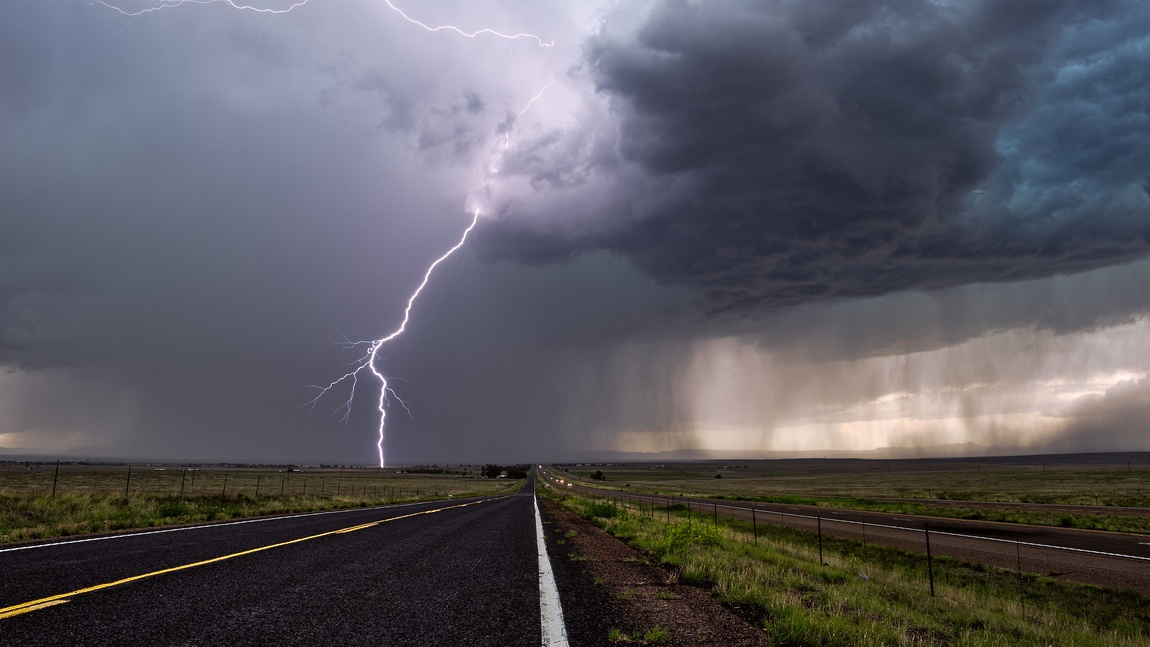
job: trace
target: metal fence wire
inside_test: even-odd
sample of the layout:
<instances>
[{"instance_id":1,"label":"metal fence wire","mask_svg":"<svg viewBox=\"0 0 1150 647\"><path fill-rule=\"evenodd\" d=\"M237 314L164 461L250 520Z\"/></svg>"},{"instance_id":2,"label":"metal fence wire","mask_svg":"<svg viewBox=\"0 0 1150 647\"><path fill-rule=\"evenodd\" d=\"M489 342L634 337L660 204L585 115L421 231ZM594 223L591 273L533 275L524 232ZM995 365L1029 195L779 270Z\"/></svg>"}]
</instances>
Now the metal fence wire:
<instances>
[{"instance_id":1,"label":"metal fence wire","mask_svg":"<svg viewBox=\"0 0 1150 647\"><path fill-rule=\"evenodd\" d=\"M978 534L961 528L963 520L935 518L925 521L898 514L841 510L811 510L785 505L764 506L747 502L713 501L655 495L628 495L581 489L581 493L608 498L636 511L654 514L665 512L668 520L673 506L683 506L689 518L719 524L720 517L751 522L752 541L758 541L760 526L775 526L818 534L819 560L823 561L822 536L832 537L923 554L923 575L933 595L937 559L941 557L998 568L1017 573L1022 590L1036 576L1096 585L1115 590L1131 590L1150 595L1150 557L1117 550L1100 550L1060 545L1035 538L1056 529L1046 527L979 522ZM1150 548L1150 537L1093 531L1075 531L1109 536L1130 545Z\"/></svg>"}]
</instances>

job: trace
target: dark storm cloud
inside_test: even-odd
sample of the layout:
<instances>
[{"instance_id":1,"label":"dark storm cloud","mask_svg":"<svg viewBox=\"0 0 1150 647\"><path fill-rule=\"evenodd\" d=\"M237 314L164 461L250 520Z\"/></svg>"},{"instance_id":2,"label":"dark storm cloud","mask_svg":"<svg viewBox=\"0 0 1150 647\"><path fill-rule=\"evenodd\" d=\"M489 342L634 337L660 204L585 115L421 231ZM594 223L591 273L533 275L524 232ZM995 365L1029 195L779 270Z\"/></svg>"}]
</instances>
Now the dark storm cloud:
<instances>
[{"instance_id":1,"label":"dark storm cloud","mask_svg":"<svg viewBox=\"0 0 1150 647\"><path fill-rule=\"evenodd\" d=\"M1083 396L1077 399L1065 410L1054 415L1065 420L1067 424L1063 430L1052 439L1050 446L1060 451L1093 451L1136 450L1145 448L1146 422L1150 417L1150 377L1137 380L1124 380L1106 390L1104 394Z\"/></svg>"},{"instance_id":2,"label":"dark storm cloud","mask_svg":"<svg viewBox=\"0 0 1150 647\"><path fill-rule=\"evenodd\" d=\"M1150 247L1150 205L1144 185L1150 162L1150 66L1145 65L1150 9L1140 2L706 2L658 2L634 31L609 19L586 43L584 69L617 120L617 138L576 129L563 135L579 147L538 139L539 152L508 169L529 176L538 193L585 182L584 200L563 209L562 218L542 217L529 198L503 203L500 220L481 233L486 255L538 263L600 248L625 255L659 282L690 286L709 296L711 312L748 313L813 301L1038 277L1111 265L1145 256ZM580 227L553 224L556 219L580 219Z\"/></svg>"},{"instance_id":3,"label":"dark storm cloud","mask_svg":"<svg viewBox=\"0 0 1150 647\"><path fill-rule=\"evenodd\" d=\"M959 344L991 332L1027 328L1064 335L1113 327L1138 319L1150 309L1145 284L1150 262L1143 260L1135 263L1062 276L1016 282L968 285L928 292L915 291L891 294L879 298L813 303L776 312L728 327L732 333L751 339L786 362L830 361L929 351Z\"/></svg>"},{"instance_id":4,"label":"dark storm cloud","mask_svg":"<svg viewBox=\"0 0 1150 647\"><path fill-rule=\"evenodd\" d=\"M375 385L362 381L347 425L333 414L349 394L339 391L310 411L303 405L358 356L332 342L376 337L393 329L428 263L457 241L473 206L483 213L477 242L441 266L415 307L409 332L386 349L384 366L413 411L389 415L388 461L530 460L628 443L670 448L697 446L699 368L729 334L747 362L745 424L770 426L799 384L813 386L793 415L883 395L882 388L915 391L915 381L862 378L858 389L816 365L797 380L779 366L880 356L952 345L997 330L1036 326L1066 334L1143 315L1147 261L1029 282L1005 281L1104 265L1144 255L1147 186L1145 10L1135 3L686 3L618 4L601 16L589 3L413 2L430 20L545 34L556 46L421 32L379 3L316 3L274 18L218 3L187 3L131 19L79 0L0 4L0 444L162 457L365 462L375 458ZM1131 363L1099 362L1104 373L1141 374ZM699 319L706 310L757 316ZM524 114L528 98L550 81L539 102ZM475 256L544 264L482 263ZM969 383L991 383L971 368Z\"/></svg>"},{"instance_id":5,"label":"dark storm cloud","mask_svg":"<svg viewBox=\"0 0 1150 647\"><path fill-rule=\"evenodd\" d=\"M0 253L0 386L8 395L0 407L0 434L16 433L34 446L62 449L79 445L136 456L304 458L314 452L362 458L371 436L339 425L326 401L312 416L303 406L314 394L306 385L331 378L345 360L332 340L372 336L395 321L401 303L425 266L457 237L465 191L451 172L413 162L422 139L439 138L422 147L452 162L463 157L491 103L482 77L445 87L411 81L419 69L392 60L404 50L433 68L457 57L438 43L424 43L408 29L348 9L274 19L215 6L167 10L132 20L82 2L11 3L0 7ZM391 59L371 47L382 40Z\"/></svg>"}]
</instances>

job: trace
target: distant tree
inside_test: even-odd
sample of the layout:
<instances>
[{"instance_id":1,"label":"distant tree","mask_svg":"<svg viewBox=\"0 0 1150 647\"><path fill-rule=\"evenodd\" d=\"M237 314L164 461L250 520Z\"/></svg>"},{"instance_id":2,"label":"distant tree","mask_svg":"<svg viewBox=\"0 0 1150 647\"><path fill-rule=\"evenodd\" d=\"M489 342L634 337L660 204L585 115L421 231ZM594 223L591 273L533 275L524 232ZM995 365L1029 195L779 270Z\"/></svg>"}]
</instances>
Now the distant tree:
<instances>
[{"instance_id":1,"label":"distant tree","mask_svg":"<svg viewBox=\"0 0 1150 647\"><path fill-rule=\"evenodd\" d=\"M596 470L592 475L591 473L591 478L595 480L605 480L605 474L600 470Z\"/></svg>"},{"instance_id":2,"label":"distant tree","mask_svg":"<svg viewBox=\"0 0 1150 647\"><path fill-rule=\"evenodd\" d=\"M721 479L722 477L723 476L719 473L718 472L715 476L716 479Z\"/></svg>"},{"instance_id":3,"label":"distant tree","mask_svg":"<svg viewBox=\"0 0 1150 647\"><path fill-rule=\"evenodd\" d=\"M502 466L495 464L485 464L480 472L484 477L491 478L498 478L503 474L506 478L517 479L522 479L527 477L527 466L523 465L511 466Z\"/></svg>"}]
</instances>

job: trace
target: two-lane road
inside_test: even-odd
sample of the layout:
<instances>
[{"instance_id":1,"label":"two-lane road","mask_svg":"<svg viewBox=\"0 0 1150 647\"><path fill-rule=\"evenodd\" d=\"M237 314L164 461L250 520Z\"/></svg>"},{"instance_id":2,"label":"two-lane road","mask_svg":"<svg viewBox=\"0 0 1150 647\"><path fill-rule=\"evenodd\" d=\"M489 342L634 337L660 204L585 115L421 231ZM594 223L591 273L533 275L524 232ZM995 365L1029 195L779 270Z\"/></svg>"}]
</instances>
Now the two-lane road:
<instances>
[{"instance_id":1,"label":"two-lane road","mask_svg":"<svg viewBox=\"0 0 1150 647\"><path fill-rule=\"evenodd\" d=\"M532 481L520 493L507 497L344 511L121 535L94 541L60 541L0 550L0 645L242 644L529 645L541 645L540 578Z\"/></svg>"}]
</instances>

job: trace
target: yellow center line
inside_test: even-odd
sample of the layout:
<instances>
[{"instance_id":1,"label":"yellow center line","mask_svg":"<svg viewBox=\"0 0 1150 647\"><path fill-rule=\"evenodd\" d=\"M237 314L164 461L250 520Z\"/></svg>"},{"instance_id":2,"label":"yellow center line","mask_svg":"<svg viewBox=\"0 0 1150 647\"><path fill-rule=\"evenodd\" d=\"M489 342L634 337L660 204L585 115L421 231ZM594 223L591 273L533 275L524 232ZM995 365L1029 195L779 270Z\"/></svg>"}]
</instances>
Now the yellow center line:
<instances>
[{"instance_id":1,"label":"yellow center line","mask_svg":"<svg viewBox=\"0 0 1150 647\"><path fill-rule=\"evenodd\" d=\"M17 615L65 603L70 600L65 599L60 599L38 604L11 611L0 613L0 619L6 618Z\"/></svg>"},{"instance_id":2,"label":"yellow center line","mask_svg":"<svg viewBox=\"0 0 1150 647\"><path fill-rule=\"evenodd\" d=\"M168 568L133 576L110 582L91 586L69 592L38 599L0 609L0 619L5 618L67 602L68 598L105 589L151 577L193 568L223 561L238 557L328 536L347 533L372 527L384 523L468 506L493 500L488 499L417 512L340 529L255 548L196 562Z\"/></svg>"},{"instance_id":3,"label":"yellow center line","mask_svg":"<svg viewBox=\"0 0 1150 647\"><path fill-rule=\"evenodd\" d=\"M382 521L376 521L364 524L343 529L334 531L332 531L336 534L340 534L352 532L364 529L378 525Z\"/></svg>"}]
</instances>

